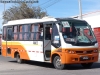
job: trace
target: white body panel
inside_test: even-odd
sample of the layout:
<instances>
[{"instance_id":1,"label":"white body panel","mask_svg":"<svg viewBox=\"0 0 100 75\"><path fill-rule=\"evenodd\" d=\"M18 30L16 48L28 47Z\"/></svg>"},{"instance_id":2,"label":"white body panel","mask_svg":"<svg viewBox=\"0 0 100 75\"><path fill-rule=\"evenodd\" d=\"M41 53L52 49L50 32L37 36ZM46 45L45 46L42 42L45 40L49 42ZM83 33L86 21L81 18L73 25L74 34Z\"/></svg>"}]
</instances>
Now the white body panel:
<instances>
[{"instance_id":1,"label":"white body panel","mask_svg":"<svg viewBox=\"0 0 100 75\"><path fill-rule=\"evenodd\" d=\"M28 55L30 60L40 61L44 61L43 48L43 41L34 41L35 42L38 44L33 44L33 41L24 41L19 41L19 43L23 46L25 50L21 50L22 52L26 51ZM13 41L11 42L15 42L17 41Z\"/></svg>"},{"instance_id":2,"label":"white body panel","mask_svg":"<svg viewBox=\"0 0 100 75\"><path fill-rule=\"evenodd\" d=\"M35 41L37 42L36 46L34 43L33 45L33 41L24 41L26 42L21 42L21 45L22 43L27 51L28 57L29 55L30 60L43 61L44 61L43 50L43 41Z\"/></svg>"}]
</instances>

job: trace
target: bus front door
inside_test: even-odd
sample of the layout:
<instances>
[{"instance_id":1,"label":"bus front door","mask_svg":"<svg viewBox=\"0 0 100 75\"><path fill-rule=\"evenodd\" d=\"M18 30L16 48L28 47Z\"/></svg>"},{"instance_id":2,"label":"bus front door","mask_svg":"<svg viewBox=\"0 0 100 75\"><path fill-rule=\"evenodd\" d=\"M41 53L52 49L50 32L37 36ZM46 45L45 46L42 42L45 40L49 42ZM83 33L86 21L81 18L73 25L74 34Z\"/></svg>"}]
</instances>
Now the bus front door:
<instances>
[{"instance_id":1,"label":"bus front door","mask_svg":"<svg viewBox=\"0 0 100 75\"><path fill-rule=\"evenodd\" d=\"M51 50L51 37L50 28L52 27L52 23L44 23L44 43L43 47L44 53L44 58L46 61L50 60Z\"/></svg>"}]
</instances>

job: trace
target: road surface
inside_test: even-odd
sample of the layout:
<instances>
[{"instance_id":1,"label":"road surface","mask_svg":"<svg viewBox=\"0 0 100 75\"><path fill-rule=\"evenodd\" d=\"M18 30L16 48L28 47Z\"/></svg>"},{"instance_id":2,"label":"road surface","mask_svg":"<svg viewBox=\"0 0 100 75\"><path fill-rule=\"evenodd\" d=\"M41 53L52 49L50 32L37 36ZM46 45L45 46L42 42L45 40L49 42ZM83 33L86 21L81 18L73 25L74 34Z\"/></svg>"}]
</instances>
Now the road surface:
<instances>
[{"instance_id":1,"label":"road surface","mask_svg":"<svg viewBox=\"0 0 100 75\"><path fill-rule=\"evenodd\" d=\"M100 58L99 61L96 63L94 63L91 69L85 69L80 65L67 65L66 69L64 70L58 70L54 68L52 64L46 63L37 62L27 61L26 63L20 64L16 63L15 59L10 58L6 57L2 57L0 54L0 75L100 75Z\"/></svg>"}]
</instances>

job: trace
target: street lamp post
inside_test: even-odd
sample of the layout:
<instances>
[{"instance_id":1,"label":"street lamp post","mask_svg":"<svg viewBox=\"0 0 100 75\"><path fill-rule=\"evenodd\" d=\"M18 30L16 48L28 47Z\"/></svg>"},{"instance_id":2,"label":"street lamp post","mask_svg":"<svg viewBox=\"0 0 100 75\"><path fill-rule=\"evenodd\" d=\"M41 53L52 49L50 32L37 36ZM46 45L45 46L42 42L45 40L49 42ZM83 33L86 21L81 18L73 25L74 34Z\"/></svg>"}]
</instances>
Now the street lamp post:
<instances>
[{"instance_id":1,"label":"street lamp post","mask_svg":"<svg viewBox=\"0 0 100 75\"><path fill-rule=\"evenodd\" d=\"M79 4L79 7L80 19L82 19L82 7L81 0L78 0Z\"/></svg>"},{"instance_id":2,"label":"street lamp post","mask_svg":"<svg viewBox=\"0 0 100 75\"><path fill-rule=\"evenodd\" d=\"M4 13L3 13L5 17L5 11L6 3L4 1Z\"/></svg>"}]
</instances>

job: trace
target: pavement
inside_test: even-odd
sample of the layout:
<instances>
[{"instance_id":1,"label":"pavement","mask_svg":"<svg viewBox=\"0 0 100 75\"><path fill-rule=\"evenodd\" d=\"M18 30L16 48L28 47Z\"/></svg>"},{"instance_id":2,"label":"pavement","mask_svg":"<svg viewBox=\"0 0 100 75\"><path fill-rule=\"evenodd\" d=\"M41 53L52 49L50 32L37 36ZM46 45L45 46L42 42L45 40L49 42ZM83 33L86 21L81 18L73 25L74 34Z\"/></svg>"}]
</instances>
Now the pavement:
<instances>
[{"instance_id":1,"label":"pavement","mask_svg":"<svg viewBox=\"0 0 100 75\"><path fill-rule=\"evenodd\" d=\"M9 58L1 56L0 57L0 75L100 75L100 58L99 61L93 64L92 68L87 69L82 67L81 65L77 64L73 65L75 64L71 65L67 65L65 70L58 70L54 68L52 64L39 62L28 62L21 64L16 63L15 59L10 58L8 57Z\"/></svg>"}]
</instances>

